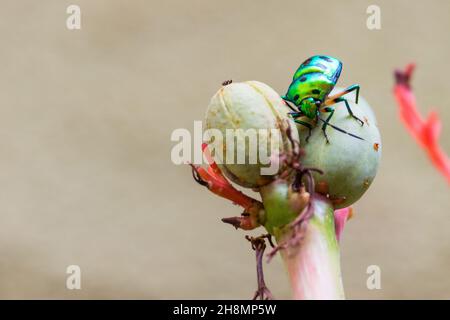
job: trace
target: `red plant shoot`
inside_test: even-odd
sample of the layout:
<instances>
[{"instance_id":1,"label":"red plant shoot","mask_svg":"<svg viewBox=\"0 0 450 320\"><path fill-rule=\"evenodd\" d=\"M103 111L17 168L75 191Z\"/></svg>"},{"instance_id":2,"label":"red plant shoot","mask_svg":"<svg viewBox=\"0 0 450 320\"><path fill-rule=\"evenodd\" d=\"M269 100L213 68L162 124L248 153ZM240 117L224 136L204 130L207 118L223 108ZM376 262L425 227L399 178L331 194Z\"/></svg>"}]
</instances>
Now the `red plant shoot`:
<instances>
[{"instance_id":1,"label":"red plant shoot","mask_svg":"<svg viewBox=\"0 0 450 320\"><path fill-rule=\"evenodd\" d=\"M235 188L225 177L216 163L214 162L208 149L208 145L203 142L202 149L204 155L208 162L208 165L206 169L202 167L191 164L194 179L200 184L204 186L213 193L219 196L229 200L243 208L244 212L241 216L235 217L223 218L222 221L230 224L237 228L240 228L246 230L251 230L259 226L258 217L259 211L262 210L262 206L261 202L251 198Z\"/></svg>"},{"instance_id":2,"label":"red plant shoot","mask_svg":"<svg viewBox=\"0 0 450 320\"><path fill-rule=\"evenodd\" d=\"M438 141L441 129L441 122L436 112L430 112L427 119L423 118L418 110L415 97L410 85L411 76L415 66L414 64L408 64L404 70L395 70L395 77L396 83L394 89L394 93L400 112L400 118L411 135L417 142L427 153L434 166L441 172L450 184L450 159L441 148Z\"/></svg>"},{"instance_id":3,"label":"red plant shoot","mask_svg":"<svg viewBox=\"0 0 450 320\"><path fill-rule=\"evenodd\" d=\"M245 195L241 192L233 187L223 175L221 171L210 155L207 148L207 144L203 143L202 145L202 149L205 156L208 161L208 166L206 169L202 167L191 165L193 167L194 171L209 190L214 193L229 200L247 210L253 203L253 199Z\"/></svg>"}]
</instances>

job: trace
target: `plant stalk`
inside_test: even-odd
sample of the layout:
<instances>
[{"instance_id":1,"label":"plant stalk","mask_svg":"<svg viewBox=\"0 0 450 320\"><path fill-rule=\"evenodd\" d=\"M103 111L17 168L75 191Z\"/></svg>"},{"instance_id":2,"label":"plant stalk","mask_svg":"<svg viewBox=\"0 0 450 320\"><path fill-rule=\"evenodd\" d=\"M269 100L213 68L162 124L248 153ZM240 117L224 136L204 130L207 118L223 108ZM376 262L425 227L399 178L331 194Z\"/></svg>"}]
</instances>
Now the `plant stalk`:
<instances>
[{"instance_id":1,"label":"plant stalk","mask_svg":"<svg viewBox=\"0 0 450 320\"><path fill-rule=\"evenodd\" d=\"M345 299L340 266L340 256L339 245L336 237L334 219L334 208L329 199L315 193L311 198L314 213L310 220L305 222L300 229L302 236L298 244L279 251L280 252L289 276L294 299ZM289 186L281 182L277 182L265 188L261 193L266 210L266 214L269 219L274 216L287 218L292 216ZM275 227L271 226L272 234L274 234L278 244L283 244L293 238L293 227L287 225L283 227Z\"/></svg>"}]
</instances>

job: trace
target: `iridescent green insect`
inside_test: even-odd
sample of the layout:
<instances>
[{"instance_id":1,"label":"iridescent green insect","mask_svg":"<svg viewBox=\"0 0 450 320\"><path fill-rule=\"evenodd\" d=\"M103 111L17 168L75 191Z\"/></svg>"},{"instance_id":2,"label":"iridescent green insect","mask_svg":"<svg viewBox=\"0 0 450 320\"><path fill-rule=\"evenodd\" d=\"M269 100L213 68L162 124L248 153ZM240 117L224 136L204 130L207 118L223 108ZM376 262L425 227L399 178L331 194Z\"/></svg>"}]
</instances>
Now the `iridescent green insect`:
<instances>
[{"instance_id":1,"label":"iridescent green insect","mask_svg":"<svg viewBox=\"0 0 450 320\"><path fill-rule=\"evenodd\" d=\"M358 103L360 85L352 85L341 92L332 96L328 96L338 81L342 68L342 63L338 59L328 56L318 55L309 58L301 64L295 73L292 81L286 94L283 98L286 102L290 102L296 105L296 110L287 103L290 108L294 111L290 113L296 123L306 126L309 130L309 134L306 140L308 140L311 134L312 126L310 123L297 119L305 116L312 120L318 120L323 121L322 130L328 143L329 141L326 132L327 125L335 129L359 139L363 140L362 138L347 132L329 123L334 113L334 108L330 106L339 102L344 102L348 111L351 116L363 125L363 121L354 115L347 101L343 96L353 91L356 91L356 97L355 102ZM329 113L328 117L324 120L319 116L321 112Z\"/></svg>"}]
</instances>

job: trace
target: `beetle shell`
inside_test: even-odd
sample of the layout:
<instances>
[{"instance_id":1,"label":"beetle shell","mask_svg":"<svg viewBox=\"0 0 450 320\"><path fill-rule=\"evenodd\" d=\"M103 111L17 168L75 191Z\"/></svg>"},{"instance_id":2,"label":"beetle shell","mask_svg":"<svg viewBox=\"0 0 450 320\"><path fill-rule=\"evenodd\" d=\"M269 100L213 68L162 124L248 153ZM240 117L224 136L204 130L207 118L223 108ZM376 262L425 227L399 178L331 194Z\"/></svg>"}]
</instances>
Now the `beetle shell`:
<instances>
[{"instance_id":1,"label":"beetle shell","mask_svg":"<svg viewBox=\"0 0 450 320\"><path fill-rule=\"evenodd\" d=\"M333 82L336 83L339 77L342 70L342 62L337 59L330 56L317 55L309 58L301 64L297 70L294 75L293 80L294 81L302 76L306 74L313 73L319 73L323 74L327 77Z\"/></svg>"},{"instance_id":2,"label":"beetle shell","mask_svg":"<svg viewBox=\"0 0 450 320\"><path fill-rule=\"evenodd\" d=\"M285 99L292 102L297 106L306 98L312 97L316 100L319 100L323 102L326 97L331 91L334 87L335 83L332 81L325 75L321 73L310 73L302 76L298 79L291 83L286 95Z\"/></svg>"},{"instance_id":3,"label":"beetle shell","mask_svg":"<svg viewBox=\"0 0 450 320\"><path fill-rule=\"evenodd\" d=\"M342 64L338 59L328 56L318 55L309 58L301 64L293 76L293 80L290 85L284 99L293 103L297 106L301 106L303 99L312 98L316 101L324 102L326 98L336 84L340 76L342 69ZM299 109L303 112L308 113L308 111L304 107ZM316 116L311 114L312 117Z\"/></svg>"}]
</instances>

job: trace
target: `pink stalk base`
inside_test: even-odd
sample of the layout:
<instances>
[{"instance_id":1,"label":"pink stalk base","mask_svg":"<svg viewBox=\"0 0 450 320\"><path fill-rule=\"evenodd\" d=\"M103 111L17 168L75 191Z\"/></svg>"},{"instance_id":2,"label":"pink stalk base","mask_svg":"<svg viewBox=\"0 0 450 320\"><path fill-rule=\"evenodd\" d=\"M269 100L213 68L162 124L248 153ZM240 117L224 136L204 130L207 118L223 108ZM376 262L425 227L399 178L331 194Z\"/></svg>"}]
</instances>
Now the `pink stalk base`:
<instances>
[{"instance_id":1,"label":"pink stalk base","mask_svg":"<svg viewBox=\"0 0 450 320\"><path fill-rule=\"evenodd\" d=\"M330 300L345 299L341 275L339 246L336 238L335 231L333 212L331 205L326 201L315 201L315 214L306 227L304 238L298 246L280 251L288 272L293 292L293 299L313 299ZM283 241L289 237L290 233L285 233L280 237L279 241Z\"/></svg>"}]
</instances>

